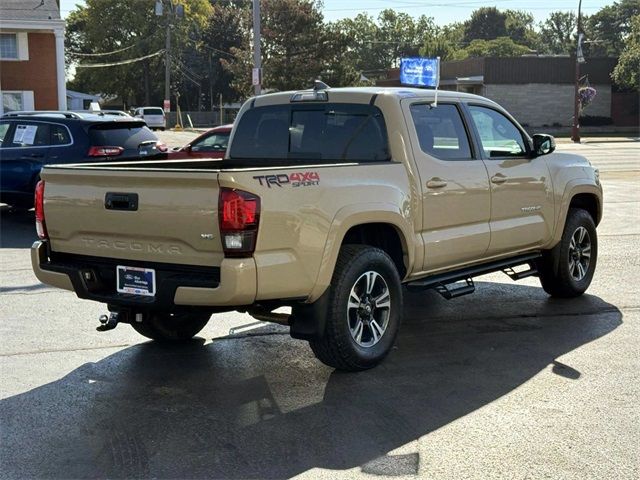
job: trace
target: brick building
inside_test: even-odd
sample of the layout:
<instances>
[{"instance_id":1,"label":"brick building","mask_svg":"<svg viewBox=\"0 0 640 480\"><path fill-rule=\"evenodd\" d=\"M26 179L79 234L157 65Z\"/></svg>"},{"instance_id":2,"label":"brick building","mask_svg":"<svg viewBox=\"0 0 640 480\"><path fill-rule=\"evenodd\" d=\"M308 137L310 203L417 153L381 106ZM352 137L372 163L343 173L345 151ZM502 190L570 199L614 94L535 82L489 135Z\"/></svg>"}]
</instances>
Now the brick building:
<instances>
[{"instance_id":1,"label":"brick building","mask_svg":"<svg viewBox=\"0 0 640 480\"><path fill-rule=\"evenodd\" d=\"M0 0L0 114L13 110L49 110L66 109L65 65L64 60L64 22L60 17L59 0Z\"/></svg>"},{"instance_id":2,"label":"brick building","mask_svg":"<svg viewBox=\"0 0 640 480\"><path fill-rule=\"evenodd\" d=\"M502 58L471 58L459 61L441 62L441 89L467 92L485 96L502 105L524 125L532 127L565 127L571 125L573 120L574 72L575 59L567 56L526 56ZM597 90L596 99L584 110L583 115L611 119L611 124L619 126L638 126L638 93L616 92L610 76L618 60L614 58L590 58L581 67L581 75L586 75L591 86ZM389 70L386 79L379 80L376 84L386 86L400 86L398 69Z\"/></svg>"}]
</instances>

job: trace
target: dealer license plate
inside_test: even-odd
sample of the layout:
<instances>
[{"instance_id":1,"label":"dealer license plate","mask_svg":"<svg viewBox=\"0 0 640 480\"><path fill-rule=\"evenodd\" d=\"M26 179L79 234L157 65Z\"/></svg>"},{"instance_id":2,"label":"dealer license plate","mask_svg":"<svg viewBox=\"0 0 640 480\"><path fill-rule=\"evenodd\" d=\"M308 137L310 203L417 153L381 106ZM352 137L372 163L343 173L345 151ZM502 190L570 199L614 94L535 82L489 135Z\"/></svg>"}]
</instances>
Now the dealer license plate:
<instances>
[{"instance_id":1,"label":"dealer license plate","mask_svg":"<svg viewBox=\"0 0 640 480\"><path fill-rule=\"evenodd\" d=\"M147 296L155 296L156 292L155 270L146 268L122 266L117 265L117 292L124 293Z\"/></svg>"}]
</instances>

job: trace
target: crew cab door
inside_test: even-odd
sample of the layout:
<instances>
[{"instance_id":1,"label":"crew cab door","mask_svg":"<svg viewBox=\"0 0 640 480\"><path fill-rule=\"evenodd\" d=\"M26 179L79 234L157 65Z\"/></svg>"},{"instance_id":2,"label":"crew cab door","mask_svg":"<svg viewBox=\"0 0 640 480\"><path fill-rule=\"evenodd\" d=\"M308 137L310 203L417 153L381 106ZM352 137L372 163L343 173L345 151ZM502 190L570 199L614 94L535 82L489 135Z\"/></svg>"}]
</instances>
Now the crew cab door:
<instances>
[{"instance_id":1,"label":"crew cab door","mask_svg":"<svg viewBox=\"0 0 640 480\"><path fill-rule=\"evenodd\" d=\"M422 223L422 235L425 247L423 271L431 271L463 264L482 258L488 248L490 240L489 220L490 216L490 188L486 169L482 161L474 150L470 135L463 121L461 106L457 103L440 103L437 107L416 99L404 99L401 104L409 128L410 140L421 185Z\"/></svg>"},{"instance_id":2,"label":"crew cab door","mask_svg":"<svg viewBox=\"0 0 640 480\"><path fill-rule=\"evenodd\" d=\"M516 123L503 112L493 106L468 104L471 122L489 175L491 187L491 240L487 256L510 253L541 246L549 240L553 232L554 210L553 189L547 164L544 158L532 158L529 139Z\"/></svg>"}]
</instances>

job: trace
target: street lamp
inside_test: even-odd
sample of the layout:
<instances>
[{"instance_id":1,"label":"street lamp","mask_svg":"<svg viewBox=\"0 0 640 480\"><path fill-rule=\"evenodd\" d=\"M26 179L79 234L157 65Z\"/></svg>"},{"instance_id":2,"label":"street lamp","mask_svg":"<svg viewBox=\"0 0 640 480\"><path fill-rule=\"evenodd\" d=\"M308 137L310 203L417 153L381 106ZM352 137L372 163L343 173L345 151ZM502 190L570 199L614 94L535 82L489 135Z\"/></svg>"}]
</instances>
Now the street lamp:
<instances>
[{"instance_id":1,"label":"street lamp","mask_svg":"<svg viewBox=\"0 0 640 480\"><path fill-rule=\"evenodd\" d=\"M574 98L574 111L572 133L572 141L576 143L580 143L579 108L579 92L580 70L580 64L585 62L582 50L582 43L584 36L581 32L581 6L582 0L579 0L577 20L577 45L576 50L575 73Z\"/></svg>"}]
</instances>

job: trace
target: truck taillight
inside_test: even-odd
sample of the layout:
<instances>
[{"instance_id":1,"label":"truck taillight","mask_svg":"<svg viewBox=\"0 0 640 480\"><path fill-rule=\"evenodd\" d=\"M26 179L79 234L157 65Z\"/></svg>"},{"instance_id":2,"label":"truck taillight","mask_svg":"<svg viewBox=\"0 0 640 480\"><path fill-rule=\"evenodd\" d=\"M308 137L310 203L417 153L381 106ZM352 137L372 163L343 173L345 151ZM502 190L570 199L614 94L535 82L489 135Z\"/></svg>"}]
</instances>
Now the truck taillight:
<instances>
[{"instance_id":1,"label":"truck taillight","mask_svg":"<svg viewBox=\"0 0 640 480\"><path fill-rule=\"evenodd\" d=\"M88 152L88 156L93 157L113 156L117 156L121 154L124 150L124 148L119 146L92 146Z\"/></svg>"},{"instance_id":2,"label":"truck taillight","mask_svg":"<svg viewBox=\"0 0 640 480\"><path fill-rule=\"evenodd\" d=\"M258 230L260 211L260 198L253 194L240 190L222 187L220 191L219 200L219 223L223 249L226 257L248 257L252 255L255 249Z\"/></svg>"},{"instance_id":3,"label":"truck taillight","mask_svg":"<svg viewBox=\"0 0 640 480\"><path fill-rule=\"evenodd\" d=\"M40 239L47 239L48 235L45 221L44 210L44 196L45 184L43 180L40 180L36 185L34 201L35 211L35 221L37 234Z\"/></svg>"}]
</instances>

